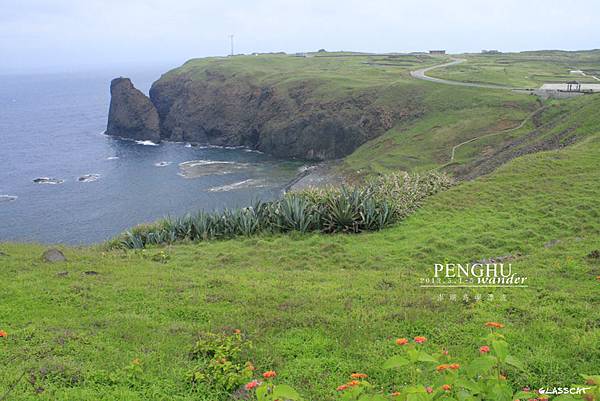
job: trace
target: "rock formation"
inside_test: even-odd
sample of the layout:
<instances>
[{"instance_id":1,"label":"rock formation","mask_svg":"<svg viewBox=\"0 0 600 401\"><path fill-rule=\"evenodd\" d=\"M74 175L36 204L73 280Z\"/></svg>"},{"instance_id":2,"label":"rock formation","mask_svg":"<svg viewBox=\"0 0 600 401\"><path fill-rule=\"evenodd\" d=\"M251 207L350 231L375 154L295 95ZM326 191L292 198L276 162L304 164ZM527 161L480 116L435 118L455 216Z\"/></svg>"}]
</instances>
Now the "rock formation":
<instances>
[{"instance_id":1,"label":"rock formation","mask_svg":"<svg viewBox=\"0 0 600 401\"><path fill-rule=\"evenodd\" d=\"M114 136L139 140L150 140L154 142L160 141L159 117L156 109L148 97L134 87L129 78L117 78L112 80L110 89L111 93L111 99L106 134Z\"/></svg>"},{"instance_id":2,"label":"rock formation","mask_svg":"<svg viewBox=\"0 0 600 401\"><path fill-rule=\"evenodd\" d=\"M266 84L250 74L236 74L210 65L198 71L190 71L185 65L164 75L150 88L150 100L136 90L128 79L115 79L111 86L112 99L107 134L137 139L162 140L226 146L244 146L284 158L296 158L308 160L324 160L340 158L349 154L362 144L391 128L398 119L413 116L417 110L410 104L399 104L385 107L378 103L376 90L342 94L334 97L323 97L320 87L324 83L319 80L299 80L292 85Z\"/></svg>"}]
</instances>

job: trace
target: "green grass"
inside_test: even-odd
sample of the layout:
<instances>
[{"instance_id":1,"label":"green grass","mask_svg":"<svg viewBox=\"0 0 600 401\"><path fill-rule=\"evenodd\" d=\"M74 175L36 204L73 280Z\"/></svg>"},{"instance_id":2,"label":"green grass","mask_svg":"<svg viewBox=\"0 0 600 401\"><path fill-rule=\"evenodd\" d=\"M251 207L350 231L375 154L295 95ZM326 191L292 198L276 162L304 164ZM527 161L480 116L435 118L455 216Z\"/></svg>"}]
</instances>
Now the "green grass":
<instances>
[{"instance_id":1,"label":"green grass","mask_svg":"<svg viewBox=\"0 0 600 401\"><path fill-rule=\"evenodd\" d=\"M424 171L441 166L449 162L452 146L471 138L501 129L516 126L539 105L535 97L495 90L483 90L476 88L465 88L429 83L423 83L429 86L424 102L429 107L421 118L400 123L380 137L364 144L344 160L342 170L349 173L355 172L360 175L387 172L399 169L407 171Z\"/></svg>"},{"instance_id":2,"label":"green grass","mask_svg":"<svg viewBox=\"0 0 600 401\"><path fill-rule=\"evenodd\" d=\"M545 83L560 83L575 80L582 82L599 83L590 76L584 76L569 73L573 70L582 70L588 75L599 76L600 50L573 52L557 51L543 51L499 54L493 55L470 54L464 55L468 62L430 71L428 75L435 77L458 81L480 83L504 85L522 88L536 88Z\"/></svg>"},{"instance_id":3,"label":"green grass","mask_svg":"<svg viewBox=\"0 0 600 401\"><path fill-rule=\"evenodd\" d=\"M508 163L494 173L432 197L422 209L397 226L376 233L356 235L282 235L184 245L141 251L104 251L98 247L64 248L69 262L54 264L40 262L43 246L1 243L0 270L0 328L10 333L8 339L0 339L0 393L26 372L10 394L10 400L226 400L228 395L193 390L185 375L195 365L189 356L198 332L240 328L255 344L249 355L259 370L276 369L279 380L291 384L310 400L332 400L337 386L356 370L368 373L372 382L384 385L403 382L403 374L393 375L381 368L382 361L394 352L393 339L400 336L426 335L434 348L445 347L461 361L476 355L483 323L490 320L506 323L504 331L516 355L527 363L526 372L507 371L509 381L516 386L565 386L578 381L577 373L597 373L600 365L600 301L597 277L600 273L600 261L585 257L590 251L600 248L600 137L596 133L565 149L525 156ZM529 278L530 287L499 290L433 290L419 288L420 279L431 275L432 263L467 262L483 258L518 253L522 255L512 262L514 271ZM143 374L136 380L128 379L127 368L135 357L142 361ZM441 292L457 294L458 301L437 301ZM552 247L543 246L551 240L560 240ZM485 300L473 301L478 292Z\"/></svg>"},{"instance_id":4,"label":"green grass","mask_svg":"<svg viewBox=\"0 0 600 401\"><path fill-rule=\"evenodd\" d=\"M384 56L350 55L342 53L328 53L324 55L318 54L310 57L298 57L286 55L266 55L192 59L180 67L170 71L163 76L164 80L174 79L183 75L193 80L200 80L217 74L228 79L243 79L255 85L273 87L282 92L301 88L311 98L322 100L331 100L367 91L377 91L387 88L392 83L399 81L412 81L408 72L412 70L438 64L444 60L427 56ZM373 63L385 62L391 64L382 66Z\"/></svg>"}]
</instances>

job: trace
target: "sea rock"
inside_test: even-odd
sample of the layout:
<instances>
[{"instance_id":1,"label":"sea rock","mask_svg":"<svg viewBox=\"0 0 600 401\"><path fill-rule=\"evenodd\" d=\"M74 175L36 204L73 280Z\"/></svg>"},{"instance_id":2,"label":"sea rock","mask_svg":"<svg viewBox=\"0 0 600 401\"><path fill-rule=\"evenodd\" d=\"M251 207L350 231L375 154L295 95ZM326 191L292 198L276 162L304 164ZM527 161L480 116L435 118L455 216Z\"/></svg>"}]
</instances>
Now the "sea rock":
<instances>
[{"instance_id":1,"label":"sea rock","mask_svg":"<svg viewBox=\"0 0 600 401\"><path fill-rule=\"evenodd\" d=\"M47 250L43 253L42 258L45 262L53 263L58 262L62 262L67 260L64 254L59 250L55 248L52 248Z\"/></svg>"},{"instance_id":2,"label":"sea rock","mask_svg":"<svg viewBox=\"0 0 600 401\"><path fill-rule=\"evenodd\" d=\"M55 178L43 177L39 177L32 180L34 183L41 184L49 184L54 185L61 184L65 181L64 180Z\"/></svg>"},{"instance_id":3,"label":"sea rock","mask_svg":"<svg viewBox=\"0 0 600 401\"><path fill-rule=\"evenodd\" d=\"M126 78L117 78L112 80L110 90L111 94L111 98L107 128L106 133L108 135L138 140L149 140L155 142L159 142L160 138L159 117L156 109L148 97L134 87L130 79Z\"/></svg>"}]
</instances>

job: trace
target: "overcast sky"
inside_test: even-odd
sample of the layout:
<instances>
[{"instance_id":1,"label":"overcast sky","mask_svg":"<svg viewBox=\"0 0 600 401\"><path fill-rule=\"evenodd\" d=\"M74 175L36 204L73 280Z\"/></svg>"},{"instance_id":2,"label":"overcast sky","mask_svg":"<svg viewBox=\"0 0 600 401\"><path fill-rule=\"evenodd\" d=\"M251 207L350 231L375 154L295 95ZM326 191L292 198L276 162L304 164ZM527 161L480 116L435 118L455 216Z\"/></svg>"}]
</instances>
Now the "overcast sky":
<instances>
[{"instance_id":1,"label":"overcast sky","mask_svg":"<svg viewBox=\"0 0 600 401\"><path fill-rule=\"evenodd\" d=\"M229 34L235 34L235 53L280 51L293 52L319 49L382 52L414 51L440 48L455 52L478 51L482 49L519 50L544 49L588 49L600 47L600 1L595 0L351 0L34 0L0 0L0 72L58 71L120 66L175 66L190 58L226 54L229 50Z\"/></svg>"}]
</instances>

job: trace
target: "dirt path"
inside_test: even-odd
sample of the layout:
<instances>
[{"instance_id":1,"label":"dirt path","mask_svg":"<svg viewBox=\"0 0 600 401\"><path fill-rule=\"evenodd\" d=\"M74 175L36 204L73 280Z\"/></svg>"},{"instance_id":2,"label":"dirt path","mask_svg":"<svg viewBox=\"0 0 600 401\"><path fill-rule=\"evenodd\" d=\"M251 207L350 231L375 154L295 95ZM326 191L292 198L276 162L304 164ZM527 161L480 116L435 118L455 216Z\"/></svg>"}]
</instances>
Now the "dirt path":
<instances>
[{"instance_id":1,"label":"dirt path","mask_svg":"<svg viewBox=\"0 0 600 401\"><path fill-rule=\"evenodd\" d=\"M426 73L434 69L446 67L459 64L468 60L464 59L459 59L453 58L451 62L441 64L413 71L409 74L414 78L437 83L460 86L495 89L513 90L518 88L499 85L485 84L471 83L449 80L427 76ZM454 162L456 150L462 146L473 142L483 138L504 134L515 131L521 128L534 116L546 107L542 106L530 114L517 126L507 129L490 133L473 138L453 146L451 150L451 155L449 163Z\"/></svg>"},{"instance_id":2,"label":"dirt path","mask_svg":"<svg viewBox=\"0 0 600 401\"><path fill-rule=\"evenodd\" d=\"M475 87L480 88L497 89L512 90L516 88L506 86L489 84L470 83L466 82L454 81L438 78L428 76L426 73L434 69L442 68L450 66L459 64L468 60L464 59L459 59L453 58L451 62L441 64L417 70L410 72L410 75L414 78L432 82L458 86Z\"/></svg>"},{"instance_id":3,"label":"dirt path","mask_svg":"<svg viewBox=\"0 0 600 401\"><path fill-rule=\"evenodd\" d=\"M545 109L545 106L542 106L527 116L518 126L495 132L494 132L473 138L458 144L453 147L451 151L451 157L449 163L453 162L455 158L455 154L457 149L462 146L480 139L497 135L508 133L517 130L521 128L532 118L538 113Z\"/></svg>"}]
</instances>

